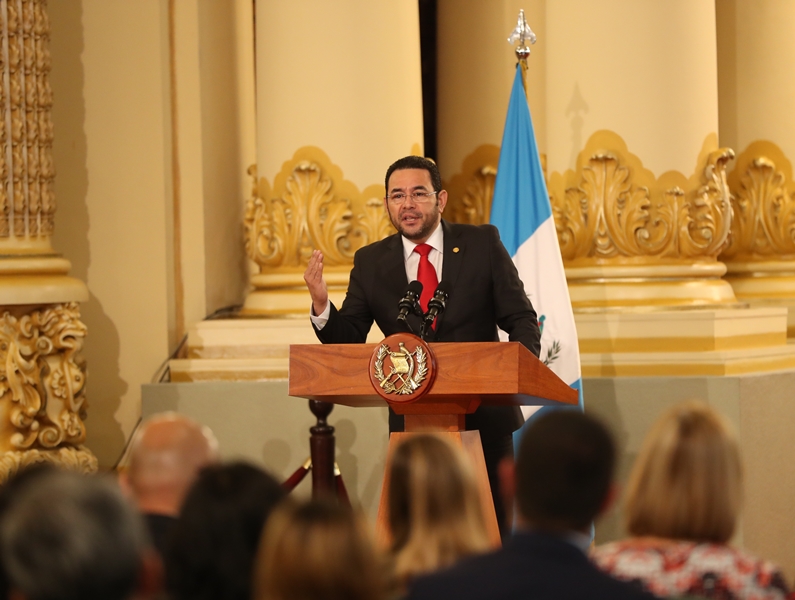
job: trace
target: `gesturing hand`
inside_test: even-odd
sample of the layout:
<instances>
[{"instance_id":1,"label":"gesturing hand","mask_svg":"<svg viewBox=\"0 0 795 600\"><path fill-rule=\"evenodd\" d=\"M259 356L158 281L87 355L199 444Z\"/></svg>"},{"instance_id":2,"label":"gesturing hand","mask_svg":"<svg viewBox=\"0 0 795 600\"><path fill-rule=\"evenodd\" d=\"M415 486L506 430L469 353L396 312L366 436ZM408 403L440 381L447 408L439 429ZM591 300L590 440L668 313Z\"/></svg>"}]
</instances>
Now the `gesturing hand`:
<instances>
[{"instance_id":1,"label":"gesturing hand","mask_svg":"<svg viewBox=\"0 0 795 600\"><path fill-rule=\"evenodd\" d=\"M318 250L314 250L311 256L304 274L304 278L311 296L314 316L320 315L326 308L328 301L328 292L327 285L323 276L323 256L322 252Z\"/></svg>"}]
</instances>

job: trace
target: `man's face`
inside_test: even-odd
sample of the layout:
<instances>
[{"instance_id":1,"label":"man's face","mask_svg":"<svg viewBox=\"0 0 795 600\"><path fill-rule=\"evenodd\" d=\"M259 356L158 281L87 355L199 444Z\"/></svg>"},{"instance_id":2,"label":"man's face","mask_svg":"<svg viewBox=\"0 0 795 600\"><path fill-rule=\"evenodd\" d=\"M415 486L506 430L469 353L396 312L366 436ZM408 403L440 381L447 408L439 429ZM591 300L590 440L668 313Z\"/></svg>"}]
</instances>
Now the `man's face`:
<instances>
[{"instance_id":1,"label":"man's face","mask_svg":"<svg viewBox=\"0 0 795 600\"><path fill-rule=\"evenodd\" d=\"M433 188L430 173L423 169L405 169L392 172L388 183L386 205L391 222L401 235L415 243L424 243L434 231L439 222L447 200L447 192L443 190L437 194L421 198L413 198L413 194L433 193ZM405 196L401 204L390 199L397 194Z\"/></svg>"}]
</instances>

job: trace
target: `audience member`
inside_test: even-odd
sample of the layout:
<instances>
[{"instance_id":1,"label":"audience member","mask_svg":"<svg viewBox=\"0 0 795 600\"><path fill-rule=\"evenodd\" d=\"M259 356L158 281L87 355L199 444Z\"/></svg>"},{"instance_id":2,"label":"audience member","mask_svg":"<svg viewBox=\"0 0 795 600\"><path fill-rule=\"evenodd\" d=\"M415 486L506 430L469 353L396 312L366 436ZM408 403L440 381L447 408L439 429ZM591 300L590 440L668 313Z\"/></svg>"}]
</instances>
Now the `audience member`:
<instances>
[{"instance_id":1,"label":"audience member","mask_svg":"<svg viewBox=\"0 0 795 600\"><path fill-rule=\"evenodd\" d=\"M311 501L298 504L287 503L275 511L265 528L258 556L255 580L255 600L379 600L384 596L383 563L379 558L364 522L349 508L326 502Z\"/></svg>"},{"instance_id":2,"label":"audience member","mask_svg":"<svg viewBox=\"0 0 795 600\"><path fill-rule=\"evenodd\" d=\"M218 444L211 431L207 428L184 416L174 413L162 413L149 418L142 424L133 441L130 456L129 469L122 475L121 484L128 490L145 519L155 546L160 553L164 553L167 536L175 521L188 490L202 467L218 460Z\"/></svg>"},{"instance_id":3,"label":"audience member","mask_svg":"<svg viewBox=\"0 0 795 600\"><path fill-rule=\"evenodd\" d=\"M410 437L395 449L388 477L388 520L392 538L391 551L394 564L394 572L399 587L404 587L417 575L431 572L451 565L463 556L484 552L490 549L479 494L472 471L461 450L439 436L425 434Z\"/></svg>"},{"instance_id":4,"label":"audience member","mask_svg":"<svg viewBox=\"0 0 795 600\"><path fill-rule=\"evenodd\" d=\"M587 558L592 520L608 505L615 457L613 441L605 428L594 419L578 411L551 411L535 420L524 431L515 466L500 469L504 488L515 494L517 509L517 531L503 548L491 553L461 560L451 568L416 580L410 589L409 598L415 600L439 600L447 598L462 600L553 599L565 600L607 598L614 600L653 598L599 571Z\"/></svg>"},{"instance_id":5,"label":"audience member","mask_svg":"<svg viewBox=\"0 0 795 600\"><path fill-rule=\"evenodd\" d=\"M22 467L10 477L0 488L0 522L2 522L3 517L14 498L31 482L36 480L41 476L58 470L58 468L52 464L47 462L39 462ZM7 577L0 560L0 600L7 600L9 591Z\"/></svg>"},{"instance_id":6,"label":"audience member","mask_svg":"<svg viewBox=\"0 0 795 600\"><path fill-rule=\"evenodd\" d=\"M626 495L626 527L632 538L597 548L592 555L598 566L615 577L638 584L660 597L687 596L727 599L770 599L785 598L788 590L781 573L775 566L728 545L736 526L741 504L742 472L738 445L726 420L704 404L686 403L674 407L659 419L648 434L629 478Z\"/></svg>"},{"instance_id":7,"label":"audience member","mask_svg":"<svg viewBox=\"0 0 795 600\"><path fill-rule=\"evenodd\" d=\"M39 472L22 486L10 501L0 523L0 554L9 585L9 597L21 600L118 600L153 597L160 589L160 562L150 548L145 527L140 517L112 482L95 477L82 476L74 473L52 470Z\"/></svg>"},{"instance_id":8,"label":"audience member","mask_svg":"<svg viewBox=\"0 0 795 600\"><path fill-rule=\"evenodd\" d=\"M285 493L279 483L261 469L245 463L232 463L223 465L211 465L202 470L186 498L165 553L167 589L173 600L251 600L252 567L262 529L271 511L284 497Z\"/></svg>"}]
</instances>

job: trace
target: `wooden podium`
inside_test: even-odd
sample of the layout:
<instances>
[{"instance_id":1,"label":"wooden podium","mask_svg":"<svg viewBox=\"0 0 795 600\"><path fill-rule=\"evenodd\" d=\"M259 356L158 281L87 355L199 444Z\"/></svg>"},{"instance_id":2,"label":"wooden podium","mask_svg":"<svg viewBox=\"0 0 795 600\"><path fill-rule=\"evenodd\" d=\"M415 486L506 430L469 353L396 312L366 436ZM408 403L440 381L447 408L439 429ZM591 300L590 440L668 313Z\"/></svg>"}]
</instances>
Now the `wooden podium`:
<instances>
[{"instance_id":1,"label":"wooden podium","mask_svg":"<svg viewBox=\"0 0 795 600\"><path fill-rule=\"evenodd\" d=\"M383 390L376 391L377 382L373 382L371 362L380 344L290 345L289 370L289 394L293 396L356 407L370 407L390 405L395 412L405 416L405 433L391 434L387 456L387 474L394 447L408 434L426 431L444 433L461 445L473 461L490 536L495 545L499 544L499 535L478 431L465 431L465 415L473 412L481 405L529 405L540 406L578 403L578 392L566 384L537 358L518 342L473 342L469 343L433 343L428 345L435 372L430 383L411 401L396 395L394 399L385 400ZM381 542L389 539L386 506L388 481L385 476L379 507L376 533Z\"/></svg>"}]
</instances>

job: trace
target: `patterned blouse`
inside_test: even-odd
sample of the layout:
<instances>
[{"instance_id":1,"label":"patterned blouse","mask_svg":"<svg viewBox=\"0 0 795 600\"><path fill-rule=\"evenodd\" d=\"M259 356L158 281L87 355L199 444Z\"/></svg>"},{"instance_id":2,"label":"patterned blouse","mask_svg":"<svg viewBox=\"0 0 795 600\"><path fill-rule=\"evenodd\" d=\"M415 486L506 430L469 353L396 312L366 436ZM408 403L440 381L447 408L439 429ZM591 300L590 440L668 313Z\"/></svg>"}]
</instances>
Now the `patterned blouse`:
<instances>
[{"instance_id":1,"label":"patterned blouse","mask_svg":"<svg viewBox=\"0 0 795 600\"><path fill-rule=\"evenodd\" d=\"M660 597L698 597L725 600L776 600L788 598L789 589L780 570L769 562L757 559L742 551L723 545L645 538L640 538L611 543L594 549L590 557L599 568L616 578L638 584L648 591Z\"/></svg>"}]
</instances>

